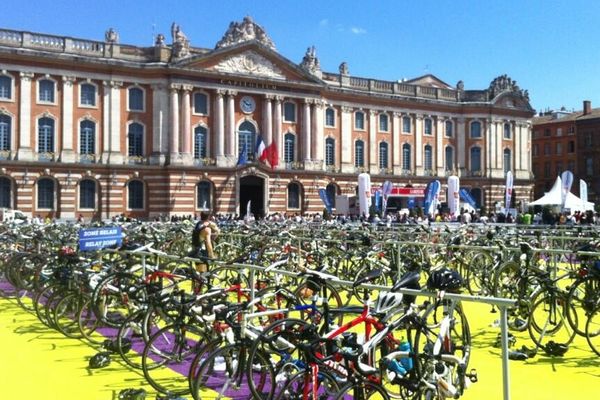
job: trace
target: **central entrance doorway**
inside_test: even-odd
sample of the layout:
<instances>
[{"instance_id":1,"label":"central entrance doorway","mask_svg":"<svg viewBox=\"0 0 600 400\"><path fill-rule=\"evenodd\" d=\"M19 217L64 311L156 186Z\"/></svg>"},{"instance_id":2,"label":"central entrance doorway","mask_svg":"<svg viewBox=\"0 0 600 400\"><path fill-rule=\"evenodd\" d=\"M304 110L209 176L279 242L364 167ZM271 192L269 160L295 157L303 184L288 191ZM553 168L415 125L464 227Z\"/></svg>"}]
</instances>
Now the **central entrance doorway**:
<instances>
[{"instance_id":1,"label":"central entrance doorway","mask_svg":"<svg viewBox=\"0 0 600 400\"><path fill-rule=\"evenodd\" d=\"M242 218L246 216L248 203L250 200L250 211L256 219L260 219L264 217L265 212L264 205L264 179L260 177L251 175L240 178L239 191L239 201L240 215Z\"/></svg>"}]
</instances>

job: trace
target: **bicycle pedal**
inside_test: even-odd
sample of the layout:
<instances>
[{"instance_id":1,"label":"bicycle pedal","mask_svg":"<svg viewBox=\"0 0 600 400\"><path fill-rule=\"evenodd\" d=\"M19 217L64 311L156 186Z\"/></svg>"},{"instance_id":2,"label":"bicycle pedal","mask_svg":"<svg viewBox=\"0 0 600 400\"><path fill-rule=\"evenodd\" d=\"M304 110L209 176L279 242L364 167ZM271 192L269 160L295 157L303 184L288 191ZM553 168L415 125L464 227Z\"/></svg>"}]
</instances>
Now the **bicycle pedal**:
<instances>
[{"instance_id":1,"label":"bicycle pedal","mask_svg":"<svg viewBox=\"0 0 600 400\"><path fill-rule=\"evenodd\" d=\"M478 375L476 370L475 369L471 369L471 371L465 376L473 383L479 382L478 381Z\"/></svg>"}]
</instances>

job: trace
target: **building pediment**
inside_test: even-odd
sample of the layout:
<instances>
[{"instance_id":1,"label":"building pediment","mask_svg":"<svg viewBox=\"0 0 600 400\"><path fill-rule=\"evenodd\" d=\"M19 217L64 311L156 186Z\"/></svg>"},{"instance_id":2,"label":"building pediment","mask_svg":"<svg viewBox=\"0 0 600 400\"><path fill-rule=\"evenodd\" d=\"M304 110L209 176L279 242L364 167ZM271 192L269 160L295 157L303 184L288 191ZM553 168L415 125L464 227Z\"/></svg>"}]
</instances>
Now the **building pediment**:
<instances>
[{"instance_id":1,"label":"building pediment","mask_svg":"<svg viewBox=\"0 0 600 400\"><path fill-rule=\"evenodd\" d=\"M406 83L422 86L439 88L442 89L455 89L432 74L422 76L406 81Z\"/></svg>"},{"instance_id":2,"label":"building pediment","mask_svg":"<svg viewBox=\"0 0 600 400\"><path fill-rule=\"evenodd\" d=\"M189 69L252 78L260 78L287 81L313 83L322 83L319 79L273 50L256 41L251 41L215 50L209 53L200 55L179 61L175 65Z\"/></svg>"}]
</instances>

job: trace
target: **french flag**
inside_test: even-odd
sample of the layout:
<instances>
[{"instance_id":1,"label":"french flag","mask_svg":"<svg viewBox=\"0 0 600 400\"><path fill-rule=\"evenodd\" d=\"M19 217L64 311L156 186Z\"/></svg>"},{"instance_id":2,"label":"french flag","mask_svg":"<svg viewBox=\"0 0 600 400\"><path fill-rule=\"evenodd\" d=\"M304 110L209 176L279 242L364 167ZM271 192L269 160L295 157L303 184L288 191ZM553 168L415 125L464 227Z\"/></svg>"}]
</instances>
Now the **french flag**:
<instances>
[{"instance_id":1,"label":"french flag","mask_svg":"<svg viewBox=\"0 0 600 400\"><path fill-rule=\"evenodd\" d=\"M263 140L261 135L259 134L257 137L255 152L259 160L260 161L265 162L263 161L267 160L268 154L267 156L266 146Z\"/></svg>"}]
</instances>

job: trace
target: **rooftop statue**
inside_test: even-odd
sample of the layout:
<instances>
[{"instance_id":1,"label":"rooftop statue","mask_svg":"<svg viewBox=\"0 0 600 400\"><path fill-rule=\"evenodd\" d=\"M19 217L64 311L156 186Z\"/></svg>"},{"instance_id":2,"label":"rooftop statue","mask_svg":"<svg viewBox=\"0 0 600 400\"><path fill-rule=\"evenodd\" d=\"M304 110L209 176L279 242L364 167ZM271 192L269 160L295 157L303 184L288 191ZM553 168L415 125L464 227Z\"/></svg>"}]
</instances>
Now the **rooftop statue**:
<instances>
[{"instance_id":1,"label":"rooftop statue","mask_svg":"<svg viewBox=\"0 0 600 400\"><path fill-rule=\"evenodd\" d=\"M172 38L173 42L172 47L172 58L180 58L188 56L190 53L189 49L190 45L186 35L183 32L180 27L177 23L173 22L171 29Z\"/></svg>"},{"instance_id":2,"label":"rooftop statue","mask_svg":"<svg viewBox=\"0 0 600 400\"><path fill-rule=\"evenodd\" d=\"M246 16L241 23L239 23L232 21L222 38L216 45L216 49L218 49L230 46L247 41L256 40L270 49L275 50L275 46L262 27L254 22L251 17Z\"/></svg>"}]
</instances>

